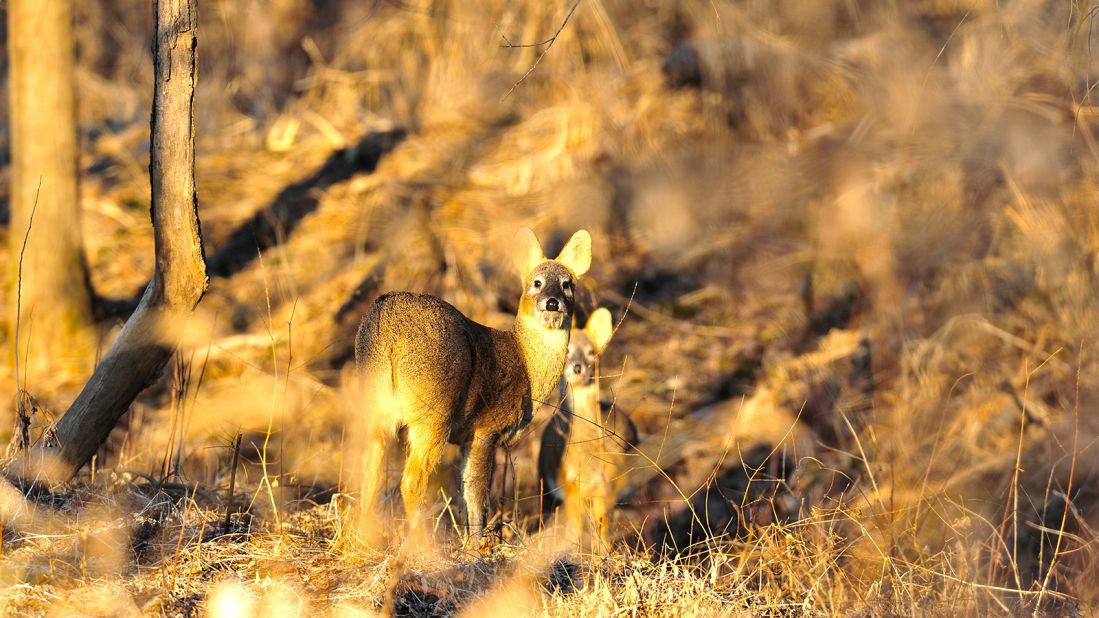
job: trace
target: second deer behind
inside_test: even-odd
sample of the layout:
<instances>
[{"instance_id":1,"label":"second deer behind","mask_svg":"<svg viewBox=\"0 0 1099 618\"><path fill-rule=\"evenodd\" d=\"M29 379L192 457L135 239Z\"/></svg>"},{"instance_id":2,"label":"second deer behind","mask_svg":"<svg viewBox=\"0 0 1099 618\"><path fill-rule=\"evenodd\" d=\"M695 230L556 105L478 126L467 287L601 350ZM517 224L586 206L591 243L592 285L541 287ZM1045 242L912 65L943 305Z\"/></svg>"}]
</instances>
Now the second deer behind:
<instances>
[{"instance_id":1,"label":"second deer behind","mask_svg":"<svg viewBox=\"0 0 1099 618\"><path fill-rule=\"evenodd\" d=\"M613 329L610 312L604 307L593 311L584 329L575 328L569 344L569 352L561 387L566 390L563 408L554 415L542 434L538 463L540 482L543 492L543 514L547 515L559 504L563 504L565 519L574 532L582 535L590 523L600 539L608 540L609 522L621 483L620 479L626 470L628 453L638 444L637 428L627 413L600 400L598 357L611 337Z\"/></svg>"}]
</instances>

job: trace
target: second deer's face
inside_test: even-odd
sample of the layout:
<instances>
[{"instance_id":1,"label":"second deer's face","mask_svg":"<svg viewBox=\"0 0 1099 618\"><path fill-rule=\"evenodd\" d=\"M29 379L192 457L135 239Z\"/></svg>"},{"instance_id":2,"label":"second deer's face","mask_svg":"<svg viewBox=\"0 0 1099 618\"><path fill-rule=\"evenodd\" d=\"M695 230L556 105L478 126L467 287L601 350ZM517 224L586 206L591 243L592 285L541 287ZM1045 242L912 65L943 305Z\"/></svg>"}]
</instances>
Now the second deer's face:
<instances>
[{"instance_id":1,"label":"second deer's face","mask_svg":"<svg viewBox=\"0 0 1099 618\"><path fill-rule=\"evenodd\" d=\"M569 343L567 360L564 370L564 376L568 384L574 387L585 386L593 384L595 376L595 365L597 354L595 346L585 331L577 329L573 331Z\"/></svg>"},{"instance_id":2,"label":"second deer's face","mask_svg":"<svg viewBox=\"0 0 1099 618\"><path fill-rule=\"evenodd\" d=\"M547 260L535 267L525 278L525 289L520 308L534 317L536 323L547 329L562 329L571 323L576 282L575 278L568 268L555 261Z\"/></svg>"}]
</instances>

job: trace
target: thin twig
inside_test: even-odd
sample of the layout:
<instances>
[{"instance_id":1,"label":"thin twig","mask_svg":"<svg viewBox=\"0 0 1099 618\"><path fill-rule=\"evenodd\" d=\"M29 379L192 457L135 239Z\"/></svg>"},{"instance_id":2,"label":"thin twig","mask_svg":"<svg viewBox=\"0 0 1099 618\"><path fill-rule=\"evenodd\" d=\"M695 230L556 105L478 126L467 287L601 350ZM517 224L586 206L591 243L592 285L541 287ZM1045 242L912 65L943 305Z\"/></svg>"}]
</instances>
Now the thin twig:
<instances>
[{"instance_id":1,"label":"thin twig","mask_svg":"<svg viewBox=\"0 0 1099 618\"><path fill-rule=\"evenodd\" d=\"M513 44L506 36L501 33L501 37L505 42L505 44L498 46L502 48L529 48L538 47L544 45L552 44L554 37L552 37L541 42L529 44Z\"/></svg>"},{"instance_id":2,"label":"thin twig","mask_svg":"<svg viewBox=\"0 0 1099 618\"><path fill-rule=\"evenodd\" d=\"M269 498L277 526L280 522L279 512L268 470L268 448L273 426L273 421L276 408L279 404L278 387L278 366L277 343L272 328L273 319L267 275L261 250L257 246L257 254L264 283L264 290L267 309L266 327L270 341L273 371L275 380L272 389L272 400L262 447L257 449L262 469L262 477L249 505L248 512L250 512L259 494L265 487Z\"/></svg>"},{"instance_id":3,"label":"thin twig","mask_svg":"<svg viewBox=\"0 0 1099 618\"><path fill-rule=\"evenodd\" d=\"M1072 499L1072 493L1078 458L1079 420L1080 388L1080 380L1083 350L1083 341L1081 341L1077 354L1077 362L1075 380L1075 400L1073 408L1074 429L1072 450L1068 480L1064 496L1065 503L1052 557L1041 585L1035 608L1036 612L1040 610L1043 598L1049 590L1049 583L1058 558L1062 554L1061 547L1063 538L1066 534L1065 530Z\"/></svg>"},{"instance_id":4,"label":"thin twig","mask_svg":"<svg viewBox=\"0 0 1099 618\"><path fill-rule=\"evenodd\" d=\"M926 69L925 74L921 83L921 87L925 85L929 77L931 71L944 53L949 44L952 40L957 32L964 23L971 13L966 12L951 32L930 65Z\"/></svg>"},{"instance_id":5,"label":"thin twig","mask_svg":"<svg viewBox=\"0 0 1099 618\"><path fill-rule=\"evenodd\" d=\"M14 350L15 354L15 382L18 390L17 413L19 425L19 438L21 450L26 451L30 444L30 436L31 414L33 414L33 405L26 391L27 372L25 368L20 383L19 336L21 329L21 290L24 255L28 243L39 198L42 180L41 174L40 176L36 192L19 256L17 278L17 300L15 316ZM30 343L28 339L28 346L23 362L29 362L29 355ZM29 415L26 409L30 405L32 411Z\"/></svg>"},{"instance_id":6,"label":"thin twig","mask_svg":"<svg viewBox=\"0 0 1099 618\"><path fill-rule=\"evenodd\" d=\"M501 101L506 100L533 72L548 52L564 29L582 0L576 0L572 6L558 29L554 35L548 39L542 42L533 44L513 44L509 43L501 47L510 48L514 48L535 47L545 45L545 47L530 67L519 80L515 82L512 86L502 98ZM506 36L503 40L507 41Z\"/></svg>"},{"instance_id":7,"label":"thin twig","mask_svg":"<svg viewBox=\"0 0 1099 618\"><path fill-rule=\"evenodd\" d=\"M14 345L16 360L15 364L16 380L17 388L20 383L19 362L19 335L21 328L21 291L23 264L25 250L28 244L29 236L33 226L33 221L39 198L42 180L40 176L35 196L21 248L19 258L17 276L17 294L16 319L14 339ZM26 371L24 372L22 389L25 390ZM29 348L26 356L29 356Z\"/></svg>"},{"instance_id":8,"label":"thin twig","mask_svg":"<svg viewBox=\"0 0 1099 618\"><path fill-rule=\"evenodd\" d=\"M242 438L242 434L238 431L234 440L232 450L231 472L230 477L227 499L225 517L223 528L223 533L228 533L230 529L232 506L234 498L236 474L239 460L239 456Z\"/></svg>"}]
</instances>

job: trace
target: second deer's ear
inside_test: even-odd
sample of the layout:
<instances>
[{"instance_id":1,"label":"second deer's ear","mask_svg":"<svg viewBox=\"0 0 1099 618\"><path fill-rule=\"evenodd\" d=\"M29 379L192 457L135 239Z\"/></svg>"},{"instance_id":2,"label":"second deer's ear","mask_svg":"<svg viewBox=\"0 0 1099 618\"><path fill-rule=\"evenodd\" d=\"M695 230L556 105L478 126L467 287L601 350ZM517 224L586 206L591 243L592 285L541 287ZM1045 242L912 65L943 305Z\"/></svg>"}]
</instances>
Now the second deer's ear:
<instances>
[{"instance_id":1,"label":"second deer's ear","mask_svg":"<svg viewBox=\"0 0 1099 618\"><path fill-rule=\"evenodd\" d=\"M604 308L599 308L592 313L584 330L593 344L597 353L601 353L613 334L613 324L612 317L608 309Z\"/></svg>"},{"instance_id":2,"label":"second deer's ear","mask_svg":"<svg viewBox=\"0 0 1099 618\"><path fill-rule=\"evenodd\" d=\"M587 230L578 230L570 239L556 259L570 269L579 278L588 271L591 263L591 238Z\"/></svg>"},{"instance_id":3,"label":"second deer's ear","mask_svg":"<svg viewBox=\"0 0 1099 618\"><path fill-rule=\"evenodd\" d=\"M520 272L523 277L532 271L545 257L537 237L530 228L523 227L516 234L513 258L513 264Z\"/></svg>"}]
</instances>

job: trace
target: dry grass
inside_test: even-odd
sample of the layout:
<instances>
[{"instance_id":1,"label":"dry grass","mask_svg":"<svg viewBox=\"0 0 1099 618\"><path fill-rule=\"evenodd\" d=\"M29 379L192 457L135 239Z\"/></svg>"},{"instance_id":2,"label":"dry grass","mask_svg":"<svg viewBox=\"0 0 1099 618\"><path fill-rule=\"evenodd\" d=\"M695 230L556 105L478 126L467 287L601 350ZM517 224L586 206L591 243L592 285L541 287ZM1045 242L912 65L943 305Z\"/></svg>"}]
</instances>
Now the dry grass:
<instances>
[{"instance_id":1,"label":"dry grass","mask_svg":"<svg viewBox=\"0 0 1099 618\"><path fill-rule=\"evenodd\" d=\"M1099 237L1094 204L1098 166L1090 3L961 1L873 2L831 0L638 2L582 0L551 46L523 46L551 38L574 5L524 1L348 2L207 0L202 7L197 173L206 253L219 268L169 376L142 395L95 462L72 486L25 500L10 489L0 493L4 613L226 615L510 612L561 615L973 615L1096 611L1096 528L1099 524L1096 341ZM519 225L532 225L550 245L582 226L595 238L590 287L623 320L603 362L604 393L633 414L644 438L616 523L623 535L615 545L580 552L555 527L539 533L534 461L542 415L524 442L499 459L497 545L485 554L462 548L452 466L439 469L435 539L421 542L353 527L356 422L341 389L357 318L380 291L407 289L438 294L481 322L507 327L517 294L507 244ZM152 273L152 235L147 226L148 17L141 7L97 1L77 7L83 220L92 283L104 298L131 297ZM53 384L29 385L43 405L37 429L62 412L86 376L59 374ZM14 402L14 379L5 369L1 386ZM373 531L399 529L398 514ZM104 350L116 327L102 324Z\"/></svg>"}]
</instances>

